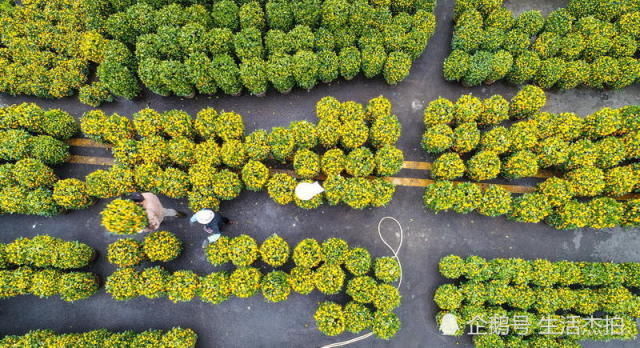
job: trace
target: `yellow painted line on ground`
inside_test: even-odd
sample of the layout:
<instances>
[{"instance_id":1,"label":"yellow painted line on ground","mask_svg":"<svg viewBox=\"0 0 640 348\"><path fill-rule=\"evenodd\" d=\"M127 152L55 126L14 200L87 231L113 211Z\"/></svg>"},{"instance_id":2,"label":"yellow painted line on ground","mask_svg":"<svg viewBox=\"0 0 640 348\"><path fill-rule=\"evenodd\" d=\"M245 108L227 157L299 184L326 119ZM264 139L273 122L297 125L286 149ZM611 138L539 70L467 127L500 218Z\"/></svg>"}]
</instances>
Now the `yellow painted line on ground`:
<instances>
[{"instance_id":1,"label":"yellow painted line on ground","mask_svg":"<svg viewBox=\"0 0 640 348\"><path fill-rule=\"evenodd\" d=\"M103 157L96 157L76 155L71 155L67 162L71 163L80 164L86 164L104 166L110 166L114 164L113 158Z\"/></svg>"},{"instance_id":2,"label":"yellow painted line on ground","mask_svg":"<svg viewBox=\"0 0 640 348\"><path fill-rule=\"evenodd\" d=\"M72 146L83 147L104 148L111 148L111 145L104 144L96 142L92 140L85 138L73 138L67 140L66 143Z\"/></svg>"},{"instance_id":3,"label":"yellow painted line on ground","mask_svg":"<svg viewBox=\"0 0 640 348\"><path fill-rule=\"evenodd\" d=\"M404 169L419 170L431 170L432 166L432 164L428 162L407 161L404 161L403 164L402 168Z\"/></svg>"},{"instance_id":4,"label":"yellow painted line on ground","mask_svg":"<svg viewBox=\"0 0 640 348\"><path fill-rule=\"evenodd\" d=\"M384 179L397 186L418 187L426 187L430 185L435 183L435 181L430 179L406 178L392 177L388 177ZM514 193L526 193L535 192L535 187L514 185L496 185L503 187L508 191ZM483 188L484 188L490 185L485 183L473 183ZM454 181L455 184L463 183L460 181Z\"/></svg>"}]
</instances>

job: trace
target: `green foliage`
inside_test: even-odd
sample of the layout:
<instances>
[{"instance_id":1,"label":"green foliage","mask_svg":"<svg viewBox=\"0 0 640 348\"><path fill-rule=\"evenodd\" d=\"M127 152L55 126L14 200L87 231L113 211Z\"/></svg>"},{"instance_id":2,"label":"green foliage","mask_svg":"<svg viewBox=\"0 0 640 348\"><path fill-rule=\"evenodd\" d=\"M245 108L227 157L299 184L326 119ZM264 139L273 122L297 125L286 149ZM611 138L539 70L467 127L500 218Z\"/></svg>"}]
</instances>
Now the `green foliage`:
<instances>
[{"instance_id":1,"label":"green foliage","mask_svg":"<svg viewBox=\"0 0 640 348\"><path fill-rule=\"evenodd\" d=\"M401 274L401 270L400 266L398 262L395 258L389 257L380 257L375 260L374 269L375 274L376 278L384 282L395 282L400 278Z\"/></svg>"},{"instance_id":2,"label":"green foliage","mask_svg":"<svg viewBox=\"0 0 640 348\"><path fill-rule=\"evenodd\" d=\"M533 223L537 223L541 221L546 217L552 213L552 207L545 195L537 193L528 193L513 199L513 206L509 218L515 221Z\"/></svg>"},{"instance_id":3,"label":"green foliage","mask_svg":"<svg viewBox=\"0 0 640 348\"><path fill-rule=\"evenodd\" d=\"M231 291L233 295L242 298L247 298L255 295L260 288L260 286L262 275L258 269L251 267L242 267L244 268L239 268L232 272L229 279Z\"/></svg>"},{"instance_id":4,"label":"green foliage","mask_svg":"<svg viewBox=\"0 0 640 348\"><path fill-rule=\"evenodd\" d=\"M276 173L272 175L267 184L267 190L270 197L278 204L285 205L289 203L293 200L294 196L294 190L297 184L296 179L289 175L284 173Z\"/></svg>"},{"instance_id":5,"label":"green foliage","mask_svg":"<svg viewBox=\"0 0 640 348\"><path fill-rule=\"evenodd\" d=\"M258 246L256 241L251 237L244 234L239 236L235 237L229 241L228 248L228 256L230 261L236 266L240 267L245 266L249 266L257 260L258 256Z\"/></svg>"},{"instance_id":6,"label":"green foliage","mask_svg":"<svg viewBox=\"0 0 640 348\"><path fill-rule=\"evenodd\" d=\"M496 153L489 151L479 151L467 162L467 171L470 178L475 181L480 181L494 179L500 174L501 168L501 163L500 159Z\"/></svg>"},{"instance_id":7,"label":"green foliage","mask_svg":"<svg viewBox=\"0 0 640 348\"><path fill-rule=\"evenodd\" d=\"M101 223L109 232L120 234L134 234L143 230L148 224L147 215L142 207L129 200L116 199L109 203L101 213L102 218Z\"/></svg>"},{"instance_id":8,"label":"green foliage","mask_svg":"<svg viewBox=\"0 0 640 348\"><path fill-rule=\"evenodd\" d=\"M290 252L289 244L282 238L275 234L265 240L260 247L259 251L261 259L266 263L271 266L275 267L279 267L283 265L287 262L289 258Z\"/></svg>"},{"instance_id":9,"label":"green foliage","mask_svg":"<svg viewBox=\"0 0 640 348\"><path fill-rule=\"evenodd\" d=\"M286 272L280 271L273 271L268 273L262 278L260 286L263 295L267 301L273 303L280 302L286 300L290 293L291 288L288 282L288 276Z\"/></svg>"},{"instance_id":10,"label":"green foliage","mask_svg":"<svg viewBox=\"0 0 640 348\"><path fill-rule=\"evenodd\" d=\"M443 180L452 180L460 177L464 174L465 170L465 166L464 162L457 153L445 153L435 160L432 165L431 174L433 178Z\"/></svg>"},{"instance_id":11,"label":"green foliage","mask_svg":"<svg viewBox=\"0 0 640 348\"><path fill-rule=\"evenodd\" d=\"M45 268L51 267L61 269L66 269L81 268L87 266L95 257L95 250L86 244L75 241L67 241L46 235L39 235L32 238L20 238L9 243L2 245L3 250L2 254L3 262L14 265L23 266L31 266Z\"/></svg>"},{"instance_id":12,"label":"green foliage","mask_svg":"<svg viewBox=\"0 0 640 348\"><path fill-rule=\"evenodd\" d=\"M296 245L293 251L293 255L292 257L295 264L300 267L307 268L311 268L315 267L319 265L323 258L322 250L320 244L316 240L312 239L305 239Z\"/></svg>"},{"instance_id":13,"label":"green foliage","mask_svg":"<svg viewBox=\"0 0 640 348\"><path fill-rule=\"evenodd\" d=\"M130 238L123 238L125 239L120 239L113 243L109 244L107 251L107 258L109 262L118 266L119 267L129 267L137 265L144 260L145 256L142 243Z\"/></svg>"},{"instance_id":14,"label":"green foliage","mask_svg":"<svg viewBox=\"0 0 640 348\"><path fill-rule=\"evenodd\" d=\"M379 310L375 312L372 325L372 330L376 337L387 340L395 336L397 332L400 328L400 321L396 314Z\"/></svg>"},{"instance_id":15,"label":"green foliage","mask_svg":"<svg viewBox=\"0 0 640 348\"><path fill-rule=\"evenodd\" d=\"M342 306L332 302L322 302L319 306L314 315L316 325L320 331L329 336L335 336L341 334L345 329L345 320Z\"/></svg>"},{"instance_id":16,"label":"green foliage","mask_svg":"<svg viewBox=\"0 0 640 348\"><path fill-rule=\"evenodd\" d=\"M182 250L182 241L173 233L165 231L156 231L150 233L144 238L143 249L145 254L150 261L156 261L167 262L173 260L179 256Z\"/></svg>"}]
</instances>

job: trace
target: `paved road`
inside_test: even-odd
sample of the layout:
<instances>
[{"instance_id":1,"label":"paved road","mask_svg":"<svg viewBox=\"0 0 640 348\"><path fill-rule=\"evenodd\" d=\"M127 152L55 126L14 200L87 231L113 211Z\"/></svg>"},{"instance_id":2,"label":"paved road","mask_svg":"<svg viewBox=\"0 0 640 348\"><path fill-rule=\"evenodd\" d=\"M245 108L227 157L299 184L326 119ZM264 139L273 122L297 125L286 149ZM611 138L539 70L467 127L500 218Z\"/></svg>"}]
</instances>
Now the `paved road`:
<instances>
[{"instance_id":1,"label":"paved road","mask_svg":"<svg viewBox=\"0 0 640 348\"><path fill-rule=\"evenodd\" d=\"M278 206L262 193L245 192L237 199L223 204L224 212L239 223L225 230L231 236L246 232L260 240L275 232L293 243L307 237L322 239L334 236L342 237L352 244L369 248L375 256L388 255L386 248L378 239L376 228L379 218L392 215L401 221L405 229L405 245L401 252L405 273L405 281L401 290L404 298L402 307L397 311L404 325L397 337L388 342L372 339L353 346L434 347L471 347L469 338L445 338L438 335L433 318L436 310L432 297L434 289L444 281L437 272L438 259L448 254L535 258L599 261L640 261L640 236L637 230L593 230L557 231L543 225L527 225L510 222L502 218L492 219L475 215L433 214L424 210L421 203L422 189L401 186L389 208L356 211L341 207L326 207L313 211L305 211L292 206ZM282 347L319 346L338 340L324 336L315 329L312 317L317 303L325 299L316 292L310 296L293 295L286 303L266 304L259 295L249 300L235 299L214 307L200 302L173 304L166 300L137 299L129 302L115 302L102 291L90 299L71 304L55 299L42 300L25 296L0 302L0 333L15 334L38 328L50 328L63 331L80 331L104 327L114 330L181 327L194 328L200 336L199 347ZM343 100L363 102L381 94L391 99L403 124L403 134L399 145L405 152L406 160L433 160L420 151L419 142L422 131L422 109L427 102L440 96L451 98L470 92L482 98L498 93L511 98L517 88L500 84L468 90L441 78L442 61L449 52L452 0L442 0L438 9L438 30L425 54L415 63L410 78L396 87L389 87L381 81L360 79L318 87L309 92L297 91L285 96L270 93L266 98L244 97L200 97L190 100L149 95L134 101L120 101L104 106L105 111L128 115L147 106L162 110L180 108L193 113L206 106L235 111L244 115L248 130L284 125L294 120L314 119L314 105L322 96L331 95ZM102 251L98 261L90 269L105 277L115 269L104 258L106 246L118 238L100 229L98 215L105 201L89 209L49 219L20 216L0 216L0 241L7 242L19 237L44 233L85 242ZM640 85L620 91L577 90L568 92L549 92L549 111L574 111L584 115L604 106L617 107L639 101ZM213 272L215 268L205 262L200 244L204 237L203 232L181 220L168 222L166 228L177 233L186 243L184 255L166 266L172 270L191 269L201 273ZM78 116L89 108L71 98L57 101L36 101L45 107L60 107ZM96 168L88 165L65 165L58 170L62 177L82 177ZM585 347L637 347L640 341L633 342L585 343ZM35 99L0 96L1 103L16 103ZM532 7L523 0L507 2L515 10ZM548 10L559 5L560 1L540 1L540 7ZM426 172L405 170L399 176L422 177ZM164 203L186 210L185 203L168 200ZM91 149L78 154L104 155L104 150Z\"/></svg>"}]
</instances>

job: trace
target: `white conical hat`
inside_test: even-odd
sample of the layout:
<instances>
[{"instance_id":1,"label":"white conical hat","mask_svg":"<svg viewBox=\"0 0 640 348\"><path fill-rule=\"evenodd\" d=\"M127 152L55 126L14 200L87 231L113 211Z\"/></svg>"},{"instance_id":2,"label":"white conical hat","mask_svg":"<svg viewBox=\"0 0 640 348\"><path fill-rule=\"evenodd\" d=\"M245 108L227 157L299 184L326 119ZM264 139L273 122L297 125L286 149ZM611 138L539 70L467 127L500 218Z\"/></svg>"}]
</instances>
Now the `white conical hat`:
<instances>
[{"instance_id":1,"label":"white conical hat","mask_svg":"<svg viewBox=\"0 0 640 348\"><path fill-rule=\"evenodd\" d=\"M442 317L440 326L439 328L443 335L452 336L456 335L459 329L459 327L456 316L454 314L448 313Z\"/></svg>"},{"instance_id":2,"label":"white conical hat","mask_svg":"<svg viewBox=\"0 0 640 348\"><path fill-rule=\"evenodd\" d=\"M303 201L311 200L318 194L319 194L325 191L317 181L313 183L300 183L296 186L295 190L295 194L297 198Z\"/></svg>"},{"instance_id":3,"label":"white conical hat","mask_svg":"<svg viewBox=\"0 0 640 348\"><path fill-rule=\"evenodd\" d=\"M208 209L203 209L197 212L196 211L195 217L196 221L201 224L207 224L211 222L214 218L215 214L212 210Z\"/></svg>"}]
</instances>

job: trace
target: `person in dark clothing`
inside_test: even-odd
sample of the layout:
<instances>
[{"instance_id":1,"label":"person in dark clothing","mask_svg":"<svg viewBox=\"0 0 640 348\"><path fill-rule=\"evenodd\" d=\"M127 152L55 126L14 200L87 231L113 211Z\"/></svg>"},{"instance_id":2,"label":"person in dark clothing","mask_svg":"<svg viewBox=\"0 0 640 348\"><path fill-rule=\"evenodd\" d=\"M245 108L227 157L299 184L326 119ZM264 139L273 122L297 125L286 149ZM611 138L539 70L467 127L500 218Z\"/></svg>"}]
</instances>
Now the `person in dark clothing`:
<instances>
[{"instance_id":1,"label":"person in dark clothing","mask_svg":"<svg viewBox=\"0 0 640 348\"><path fill-rule=\"evenodd\" d=\"M196 222L205 226L203 226L204 231L212 235L207 238L203 244L203 248L209 243L213 243L218 240L221 236L223 226L232 222L230 220L219 213L217 213L210 209L202 209L194 214L190 220L192 224Z\"/></svg>"}]
</instances>

